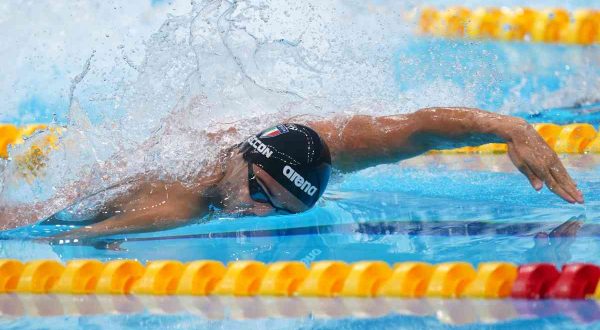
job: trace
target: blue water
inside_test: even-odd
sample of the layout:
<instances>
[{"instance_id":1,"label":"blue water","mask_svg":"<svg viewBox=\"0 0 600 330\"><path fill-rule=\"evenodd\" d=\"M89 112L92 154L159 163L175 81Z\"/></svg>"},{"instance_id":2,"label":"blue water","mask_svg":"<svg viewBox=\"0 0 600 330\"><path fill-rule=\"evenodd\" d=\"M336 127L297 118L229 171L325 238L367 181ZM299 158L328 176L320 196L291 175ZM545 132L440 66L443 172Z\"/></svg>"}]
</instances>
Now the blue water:
<instances>
[{"instance_id":1,"label":"blue water","mask_svg":"<svg viewBox=\"0 0 600 330\"><path fill-rule=\"evenodd\" d=\"M150 297L68 296L45 295L41 296L4 296L0 303L3 312L8 312L8 317L15 317L30 304L35 304L37 308L29 308L46 317L23 318L10 322L0 322L4 328L41 327L51 324L57 327L82 328L104 328L108 324L115 329L139 327L169 329L189 328L216 329L228 328L271 329L356 329L375 328L392 329L455 328L474 329L487 328L512 329L516 327L553 328L588 328L598 317L599 306L593 301L546 301L533 303L515 300L488 301L482 300L453 300L423 299L419 300L375 299L260 298L186 297ZM66 308L72 314L78 313L85 316L62 316Z\"/></svg>"},{"instance_id":2,"label":"blue water","mask_svg":"<svg viewBox=\"0 0 600 330\"><path fill-rule=\"evenodd\" d=\"M598 176L591 175L600 162L600 158L589 155L565 157L565 161L586 197L586 205L569 205L548 191L535 192L522 175L515 171L505 155L482 156L425 156L395 165L385 165L337 178L317 208L303 214L262 218L251 217L214 219L205 224L200 218L198 223L167 231L113 237L95 241L95 247L70 243L52 245L51 250L62 259L94 257L106 260L122 257L144 260L159 259L177 259L182 260L211 259L222 260L253 259L269 262L279 260L301 260L319 250L315 260L338 259L348 261L379 259L390 262L420 260L435 263L454 260L464 260L474 263L493 260L505 260L519 263L539 261L552 261L560 264L573 261L600 262L600 245L596 244L600 231L599 193ZM72 225L49 225L41 224L3 234L8 244L71 229ZM580 223L581 227L570 236L553 238L543 247L533 237L539 233L550 233L568 222ZM7 250L6 258L17 252L20 258L35 258L37 254L25 249L21 251ZM151 249L157 245L168 249ZM111 249L103 249L101 245L108 245ZM45 248L45 244L31 243Z\"/></svg>"},{"instance_id":3,"label":"blue water","mask_svg":"<svg viewBox=\"0 0 600 330\"><path fill-rule=\"evenodd\" d=\"M185 227L159 232L114 236L86 241L46 241L41 238L79 226L75 223L52 225L41 223L0 234L0 257L27 260L47 258L65 261L78 258L155 260L160 259L194 260L212 259L224 262L248 259L270 262L281 260L299 260L306 263L322 260L383 260L391 264L404 261L436 262L465 261L475 264L487 261L507 261L515 263L550 262L560 265L572 262L600 263L600 155L566 155L560 156L586 197L585 205L569 205L546 189L536 193L505 155L464 156L429 155L390 165L383 165L352 174L335 174L321 203L307 213L286 216L200 219ZM293 299L206 297L61 296L0 295L0 325L3 329L32 328L154 328L167 329L196 328L317 329L408 328L412 329L456 327L512 329L516 327L547 328L600 328L600 307L596 301L441 300L347 299ZM386 65L396 93L407 102L406 109L435 105L468 105L513 114L534 122L574 123L580 121L600 125L598 82L600 67L596 63L598 48L520 43L478 42L409 37L391 41L393 54ZM42 74L30 83L23 76L14 87L24 94L13 112L0 113L0 119L18 124L54 120L88 133L84 151L113 147L113 141L101 134L98 140L85 127L86 121L68 112L71 101L67 87L89 54L87 47L79 46L77 59L66 70L51 62L51 74ZM107 48L111 60L92 68L90 82L75 91L87 120L95 124L107 118L131 115L116 96L102 93L128 78L137 79L137 68L112 66L114 54L133 56L131 49L113 53ZM171 65L175 77L188 72L180 68L179 55L187 55L190 49L161 53L184 43L167 44L171 32L166 23L163 31L147 42L149 52L147 72L139 74L139 85L122 83L146 100L155 91L139 87L162 82L161 67ZM171 86L165 77L168 92L157 96L155 112L148 116L143 108L136 121L172 110L169 98L190 87ZM207 52L207 76L235 76L225 62L213 61ZM88 155L77 150L66 153L65 159L84 158ZM350 92L361 95L371 80L367 81ZM367 74L359 70L360 78L369 78L372 63L367 62ZM154 7L170 5L166 0L152 0ZM93 45L105 45L105 31ZM162 21L147 18L155 30ZM117 97L128 88L115 87ZM342 99L346 94L325 90ZM273 46L273 54L288 54ZM310 96L311 86L307 83L305 95ZM211 92L210 79L203 88ZM261 94L254 92L252 101L259 99ZM324 82L334 76L322 75ZM237 87L234 82L223 89Z\"/></svg>"},{"instance_id":4,"label":"blue water","mask_svg":"<svg viewBox=\"0 0 600 330\"><path fill-rule=\"evenodd\" d=\"M393 165L380 166L337 178L318 207L304 214L261 218L224 218L167 231L107 238L81 243L55 242L51 245L35 241L35 237L70 228L40 225L5 234L0 246L2 257L19 259L54 258L64 261L77 258L97 258L103 260L133 258L141 260L172 259L182 260L211 259L223 261L250 259L271 262L279 260L298 260L308 263L319 260L384 260L389 263L418 260L434 263L460 260L475 264L486 261L510 261L518 264L530 262L552 262L559 265L578 261L600 263L600 177L597 173L600 157L585 155L565 156L564 160L586 197L586 205L569 205L545 189L539 193L530 188L525 178L513 169L505 155L473 156L430 155ZM193 314L180 303L166 312L152 303L144 303L120 317L105 315L106 311L122 313L105 307L93 317L77 318L63 306L53 313L71 315L43 319L46 324L77 325L81 327L109 322L125 327L139 323L163 328L247 326L251 328L273 327L278 328L325 328L334 327L361 328L374 324L384 327L404 326L410 328L443 327L449 324L478 324L488 313L476 309L472 316L460 307L467 303L481 309L491 302L467 301L416 301L417 307L426 310L422 317L395 305L403 303L392 301L374 308L350 306L337 314L314 315L311 311L320 311L311 304L304 317L273 318L268 309L245 321L227 311L215 320ZM510 310L486 321L502 329L515 326L582 326L598 319L600 310L595 301L577 302L528 302L496 301ZM216 297L212 309L230 309L238 303ZM35 317L6 322L15 327L37 321ZM374 323L351 316L360 311Z\"/></svg>"}]
</instances>

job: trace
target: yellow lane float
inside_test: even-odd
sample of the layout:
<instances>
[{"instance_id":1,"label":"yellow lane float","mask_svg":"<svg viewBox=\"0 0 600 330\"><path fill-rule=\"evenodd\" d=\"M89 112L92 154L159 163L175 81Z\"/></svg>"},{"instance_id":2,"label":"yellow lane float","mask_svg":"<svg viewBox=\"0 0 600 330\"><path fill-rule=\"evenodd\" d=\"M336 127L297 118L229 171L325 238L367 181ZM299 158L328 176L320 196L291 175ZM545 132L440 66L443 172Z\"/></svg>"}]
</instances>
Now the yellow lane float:
<instances>
[{"instance_id":1,"label":"yellow lane float","mask_svg":"<svg viewBox=\"0 0 600 330\"><path fill-rule=\"evenodd\" d=\"M421 262L406 262L396 264L392 273L389 279L381 288L378 293L379 295L396 297L419 298L424 296L429 285L430 280L435 266Z\"/></svg>"},{"instance_id":2,"label":"yellow lane float","mask_svg":"<svg viewBox=\"0 0 600 330\"><path fill-rule=\"evenodd\" d=\"M483 263L478 266L477 274L475 278L472 282L468 284L463 294L464 297L479 298L504 298L510 296L512 287L517 275L517 266L509 263Z\"/></svg>"},{"instance_id":3,"label":"yellow lane float","mask_svg":"<svg viewBox=\"0 0 600 330\"><path fill-rule=\"evenodd\" d=\"M540 135L553 150L558 153L569 153L573 154L594 153L600 153L600 138L592 124L578 123L561 126L555 124L541 123L532 125ZM454 154L476 154L507 153L507 144L497 143L492 144L486 144L476 147L464 147L453 149L432 151L431 153Z\"/></svg>"},{"instance_id":4,"label":"yellow lane float","mask_svg":"<svg viewBox=\"0 0 600 330\"><path fill-rule=\"evenodd\" d=\"M461 7L452 7L442 10L430 7L422 8L418 23L420 33L450 38L461 37L476 39L494 39L506 41L529 41L547 43L558 43L582 45L590 45L600 42L600 11L592 9L578 9L572 12L562 8L533 9L526 7L509 8L505 7L483 7L472 9Z\"/></svg>"},{"instance_id":5,"label":"yellow lane float","mask_svg":"<svg viewBox=\"0 0 600 330\"><path fill-rule=\"evenodd\" d=\"M304 263L296 261L287 261L285 262L276 262L268 266L267 270L264 276L258 293L261 295L285 296L289 296L297 291L298 287L305 279L309 272Z\"/></svg>"},{"instance_id":6,"label":"yellow lane float","mask_svg":"<svg viewBox=\"0 0 600 330\"><path fill-rule=\"evenodd\" d=\"M52 260L37 260L35 261L31 261L26 263L20 277L16 288L16 292L25 293L48 293L59 280L64 271L65 267L59 262Z\"/></svg>"},{"instance_id":7,"label":"yellow lane float","mask_svg":"<svg viewBox=\"0 0 600 330\"><path fill-rule=\"evenodd\" d=\"M336 261L319 261L312 264L308 275L303 283L299 287L297 293L303 296L311 296L330 297L338 295L343 288L344 282L350 271L350 266L344 262Z\"/></svg>"},{"instance_id":8,"label":"yellow lane float","mask_svg":"<svg viewBox=\"0 0 600 330\"><path fill-rule=\"evenodd\" d=\"M476 278L476 272L471 264L463 262L449 262L437 265L434 270L428 288L426 292L426 296L431 297L454 298L460 297L468 284Z\"/></svg>"},{"instance_id":9,"label":"yellow lane float","mask_svg":"<svg viewBox=\"0 0 600 330\"><path fill-rule=\"evenodd\" d=\"M247 296L251 296L256 295L259 290L262 279L267 269L266 265L264 263L256 261L236 261L230 263L221 281L217 284L216 289L212 292L215 294L224 295Z\"/></svg>"},{"instance_id":10,"label":"yellow lane float","mask_svg":"<svg viewBox=\"0 0 600 330\"><path fill-rule=\"evenodd\" d=\"M68 262L60 279L52 288L50 292L58 293L88 294L94 292L99 278L104 266L104 264L97 260L73 260Z\"/></svg>"},{"instance_id":11,"label":"yellow lane float","mask_svg":"<svg viewBox=\"0 0 600 330\"><path fill-rule=\"evenodd\" d=\"M226 270L225 266L220 262L209 260L201 260L188 263L185 268L178 285L176 293L178 294L193 295L207 295L212 293L215 288L217 283L220 282L224 275Z\"/></svg>"},{"instance_id":12,"label":"yellow lane float","mask_svg":"<svg viewBox=\"0 0 600 330\"><path fill-rule=\"evenodd\" d=\"M144 266L136 260L116 260L106 263L101 273L94 292L100 294L129 294L131 291L134 285L142 276L145 270Z\"/></svg>"},{"instance_id":13,"label":"yellow lane float","mask_svg":"<svg viewBox=\"0 0 600 330\"><path fill-rule=\"evenodd\" d=\"M556 145L554 146L554 150L559 153L583 153L586 148L595 138L597 133L593 126L589 124L571 124L563 127L557 139Z\"/></svg>"},{"instance_id":14,"label":"yellow lane float","mask_svg":"<svg viewBox=\"0 0 600 330\"><path fill-rule=\"evenodd\" d=\"M148 263L144 272L140 279L136 281L131 291L136 294L152 294L157 295L174 294L176 290L184 269L183 262L167 260L163 261L153 261Z\"/></svg>"},{"instance_id":15,"label":"yellow lane float","mask_svg":"<svg viewBox=\"0 0 600 330\"><path fill-rule=\"evenodd\" d=\"M5 259L0 261L0 293L11 292L15 291L20 277L23 271L24 267L23 263L17 260L11 259Z\"/></svg>"},{"instance_id":16,"label":"yellow lane float","mask_svg":"<svg viewBox=\"0 0 600 330\"><path fill-rule=\"evenodd\" d=\"M358 262L352 265L349 273L345 280L340 296L346 296L369 297L375 296L382 284L386 282L392 275L392 271L386 262L378 261L364 261L362 262Z\"/></svg>"}]
</instances>

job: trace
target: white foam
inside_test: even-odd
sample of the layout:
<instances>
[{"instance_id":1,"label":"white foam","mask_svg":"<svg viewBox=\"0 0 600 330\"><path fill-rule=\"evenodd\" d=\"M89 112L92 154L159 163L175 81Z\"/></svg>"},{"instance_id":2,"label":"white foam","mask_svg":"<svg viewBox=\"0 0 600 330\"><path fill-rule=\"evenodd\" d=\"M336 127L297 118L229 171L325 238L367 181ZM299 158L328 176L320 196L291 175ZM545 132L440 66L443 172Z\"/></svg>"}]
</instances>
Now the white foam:
<instances>
[{"instance_id":1,"label":"white foam","mask_svg":"<svg viewBox=\"0 0 600 330\"><path fill-rule=\"evenodd\" d=\"M189 182L213 161L219 151L240 141L251 133L297 114L328 115L332 113L355 113L386 114L412 111L420 107L442 105L481 106L480 95L493 95L506 112L518 111L511 104L527 103L516 84L513 99L501 97L502 83L527 72L514 66L520 56L510 56L512 48L499 48L498 54L491 54L484 44L475 44L462 53L436 54L432 45L426 52L412 52L418 39L412 34L414 27L406 18L416 3L344 1L294 1L290 0L204 1L175 1L154 8L145 0L123 2L102 0L72 3L5 2L0 7L0 31L11 31L0 38L0 65L8 69L0 80L2 118L19 117L19 105L33 96L65 117L60 124L67 127L58 150L51 153L44 173L31 183L23 181L16 162L9 162L3 172L1 201L47 199L73 182L84 178L90 188L80 187L84 194L140 173L174 177ZM575 84L571 84L557 98L581 98ZM237 131L212 140L206 135L235 125ZM431 56L445 56L457 66L440 66ZM26 150L31 141L10 153L14 157ZM589 98L597 97L599 92L589 87L584 96ZM119 158L118 166L106 167L106 161ZM396 57L398 49L406 51L400 59ZM47 207L59 207L64 198ZM70 82L76 77L82 78L76 85ZM534 71L538 61L530 62ZM595 56L593 49L587 58Z\"/></svg>"}]
</instances>

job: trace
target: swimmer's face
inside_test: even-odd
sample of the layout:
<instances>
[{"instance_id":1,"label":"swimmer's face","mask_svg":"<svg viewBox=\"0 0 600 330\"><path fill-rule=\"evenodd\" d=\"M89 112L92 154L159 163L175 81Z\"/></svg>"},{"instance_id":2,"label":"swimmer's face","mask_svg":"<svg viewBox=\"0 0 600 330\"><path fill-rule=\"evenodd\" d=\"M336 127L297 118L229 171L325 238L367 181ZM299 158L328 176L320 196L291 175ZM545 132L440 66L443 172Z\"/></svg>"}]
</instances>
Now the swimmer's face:
<instances>
[{"instance_id":1,"label":"swimmer's face","mask_svg":"<svg viewBox=\"0 0 600 330\"><path fill-rule=\"evenodd\" d=\"M263 198L258 198L252 195L256 192L250 191L250 195L253 200L263 204L268 204L276 210L285 213L299 213L305 211L309 208L295 196L282 186L264 170L255 164L249 164L249 181L254 181L254 184L258 189Z\"/></svg>"},{"instance_id":2,"label":"swimmer's face","mask_svg":"<svg viewBox=\"0 0 600 330\"><path fill-rule=\"evenodd\" d=\"M248 165L242 158L234 157L235 164L232 169L226 180L227 187L223 203L225 212L247 215L265 216L277 214L282 214L297 213L305 211L309 208L296 197L289 192L275 180L265 171L256 165L252 164L250 170L253 174L252 179L248 174L249 170ZM260 189L268 199L268 201L260 202L253 199L250 194L249 180L253 179Z\"/></svg>"}]
</instances>

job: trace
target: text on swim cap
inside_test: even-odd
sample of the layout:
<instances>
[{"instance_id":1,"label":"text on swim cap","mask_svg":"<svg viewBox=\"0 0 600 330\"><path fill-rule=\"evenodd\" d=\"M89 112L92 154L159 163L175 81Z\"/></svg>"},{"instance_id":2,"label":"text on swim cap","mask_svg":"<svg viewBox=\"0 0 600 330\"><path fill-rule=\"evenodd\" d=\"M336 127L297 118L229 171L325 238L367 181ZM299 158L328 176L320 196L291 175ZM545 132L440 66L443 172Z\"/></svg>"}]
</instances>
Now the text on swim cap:
<instances>
[{"instance_id":1,"label":"text on swim cap","mask_svg":"<svg viewBox=\"0 0 600 330\"><path fill-rule=\"evenodd\" d=\"M287 164L283 169L283 174L292 182L298 187L310 196L313 196L317 190L317 188L311 184L308 180L305 180L301 175L296 172Z\"/></svg>"},{"instance_id":2,"label":"text on swim cap","mask_svg":"<svg viewBox=\"0 0 600 330\"><path fill-rule=\"evenodd\" d=\"M247 141L252 147L267 158L270 158L273 152L263 143L259 139L254 136L251 136Z\"/></svg>"}]
</instances>

